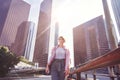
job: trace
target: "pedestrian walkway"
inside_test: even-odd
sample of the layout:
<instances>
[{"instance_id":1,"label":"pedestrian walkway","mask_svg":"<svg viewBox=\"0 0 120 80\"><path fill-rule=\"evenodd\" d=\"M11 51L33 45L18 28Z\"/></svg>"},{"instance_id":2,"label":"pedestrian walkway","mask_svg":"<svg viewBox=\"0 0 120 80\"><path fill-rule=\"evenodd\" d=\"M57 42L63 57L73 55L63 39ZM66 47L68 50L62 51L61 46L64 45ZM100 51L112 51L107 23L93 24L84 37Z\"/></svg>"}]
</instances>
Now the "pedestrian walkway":
<instances>
[{"instance_id":1,"label":"pedestrian walkway","mask_svg":"<svg viewBox=\"0 0 120 80\"><path fill-rule=\"evenodd\" d=\"M51 80L51 76L49 75L36 75L32 76L22 77L8 77L0 78L0 80Z\"/></svg>"}]
</instances>

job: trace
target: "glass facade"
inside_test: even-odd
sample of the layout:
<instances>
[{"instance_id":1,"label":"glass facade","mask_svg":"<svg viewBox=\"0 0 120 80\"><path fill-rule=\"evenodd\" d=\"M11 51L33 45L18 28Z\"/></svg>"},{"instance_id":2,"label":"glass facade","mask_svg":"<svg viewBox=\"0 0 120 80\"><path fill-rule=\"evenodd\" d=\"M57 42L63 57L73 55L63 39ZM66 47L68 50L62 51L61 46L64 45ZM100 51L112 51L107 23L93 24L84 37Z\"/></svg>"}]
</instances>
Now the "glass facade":
<instances>
[{"instance_id":1,"label":"glass facade","mask_svg":"<svg viewBox=\"0 0 120 80\"><path fill-rule=\"evenodd\" d=\"M40 67L45 67L47 62L48 54L49 44L50 30L51 16L52 1L53 0L44 0L41 4L39 16L38 26L36 40L34 54L34 59L33 57L34 62L38 62Z\"/></svg>"},{"instance_id":2,"label":"glass facade","mask_svg":"<svg viewBox=\"0 0 120 80\"><path fill-rule=\"evenodd\" d=\"M90 60L102 55L108 52L109 50L109 48L106 34L105 25L103 20L103 16L99 16L99 17L93 19L85 23L78 26L73 29L73 32L74 36L73 34L74 44L74 51L75 61L75 65L78 65Z\"/></svg>"}]
</instances>

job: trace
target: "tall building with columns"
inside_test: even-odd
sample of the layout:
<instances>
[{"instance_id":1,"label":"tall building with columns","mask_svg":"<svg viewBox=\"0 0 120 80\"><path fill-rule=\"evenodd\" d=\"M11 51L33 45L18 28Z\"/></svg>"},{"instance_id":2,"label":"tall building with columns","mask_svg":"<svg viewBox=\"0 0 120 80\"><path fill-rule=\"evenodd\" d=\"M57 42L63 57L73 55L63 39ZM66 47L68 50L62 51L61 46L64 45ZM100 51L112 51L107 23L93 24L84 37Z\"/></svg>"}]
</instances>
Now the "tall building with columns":
<instances>
[{"instance_id":1,"label":"tall building with columns","mask_svg":"<svg viewBox=\"0 0 120 80\"><path fill-rule=\"evenodd\" d=\"M52 0L45 0L41 3L39 17L38 26L36 39L34 53L33 61L36 62L38 62L40 67L45 67L47 62L48 55L49 43L50 31L51 17L52 2Z\"/></svg>"}]
</instances>

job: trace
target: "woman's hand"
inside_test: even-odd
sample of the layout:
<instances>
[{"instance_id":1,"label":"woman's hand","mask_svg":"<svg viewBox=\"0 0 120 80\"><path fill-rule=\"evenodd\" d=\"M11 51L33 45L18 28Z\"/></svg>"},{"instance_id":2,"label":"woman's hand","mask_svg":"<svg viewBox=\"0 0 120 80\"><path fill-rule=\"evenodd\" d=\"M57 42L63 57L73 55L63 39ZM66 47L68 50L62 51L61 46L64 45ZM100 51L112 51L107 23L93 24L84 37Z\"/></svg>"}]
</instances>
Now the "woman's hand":
<instances>
[{"instance_id":1,"label":"woman's hand","mask_svg":"<svg viewBox=\"0 0 120 80\"><path fill-rule=\"evenodd\" d=\"M45 70L45 71L48 75L50 71L49 68L49 67L48 64Z\"/></svg>"},{"instance_id":2,"label":"woman's hand","mask_svg":"<svg viewBox=\"0 0 120 80\"><path fill-rule=\"evenodd\" d=\"M69 69L65 70L65 76L68 76L69 74Z\"/></svg>"}]
</instances>

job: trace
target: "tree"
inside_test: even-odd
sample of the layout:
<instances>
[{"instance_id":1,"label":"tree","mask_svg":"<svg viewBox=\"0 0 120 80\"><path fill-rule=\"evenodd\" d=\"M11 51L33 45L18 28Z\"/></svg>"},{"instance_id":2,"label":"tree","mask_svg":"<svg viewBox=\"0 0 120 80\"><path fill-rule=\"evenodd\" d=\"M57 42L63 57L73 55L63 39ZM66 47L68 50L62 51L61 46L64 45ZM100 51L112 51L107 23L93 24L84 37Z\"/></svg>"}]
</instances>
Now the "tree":
<instances>
[{"instance_id":1,"label":"tree","mask_svg":"<svg viewBox=\"0 0 120 80\"><path fill-rule=\"evenodd\" d=\"M0 77L4 77L11 69L11 68L15 67L13 66L15 65L20 61L18 57L14 56L16 55L9 51L10 50L6 47L2 47L4 46L0 47Z\"/></svg>"}]
</instances>

